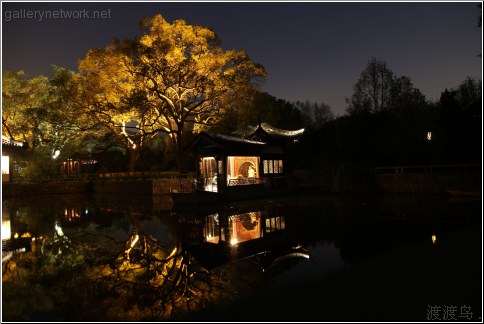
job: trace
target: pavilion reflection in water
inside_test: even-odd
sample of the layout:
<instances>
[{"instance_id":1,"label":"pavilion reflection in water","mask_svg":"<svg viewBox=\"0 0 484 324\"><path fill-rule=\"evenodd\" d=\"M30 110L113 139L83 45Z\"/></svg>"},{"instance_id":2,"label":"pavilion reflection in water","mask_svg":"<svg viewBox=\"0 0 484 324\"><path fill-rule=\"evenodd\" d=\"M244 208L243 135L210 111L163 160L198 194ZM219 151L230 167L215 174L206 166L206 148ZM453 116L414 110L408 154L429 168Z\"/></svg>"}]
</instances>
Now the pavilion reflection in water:
<instances>
[{"instance_id":1,"label":"pavilion reflection in water","mask_svg":"<svg viewBox=\"0 0 484 324\"><path fill-rule=\"evenodd\" d=\"M310 259L308 251L298 242L292 240L287 232L287 225L285 217L272 210L262 210L240 211L236 212L219 211L202 216L197 228L195 237L192 237L191 243L187 248L195 258L208 269L245 259L252 258L257 261L265 272L283 261L290 260L294 262Z\"/></svg>"}]
</instances>

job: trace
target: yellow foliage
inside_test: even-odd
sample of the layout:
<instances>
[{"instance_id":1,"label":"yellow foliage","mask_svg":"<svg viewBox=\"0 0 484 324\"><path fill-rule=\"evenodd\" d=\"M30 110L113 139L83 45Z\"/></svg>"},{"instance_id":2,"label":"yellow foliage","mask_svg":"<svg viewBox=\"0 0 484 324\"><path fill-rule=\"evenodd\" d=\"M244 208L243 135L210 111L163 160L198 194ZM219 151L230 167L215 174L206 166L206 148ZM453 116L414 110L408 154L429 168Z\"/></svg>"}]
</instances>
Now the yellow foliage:
<instances>
[{"instance_id":1,"label":"yellow foliage","mask_svg":"<svg viewBox=\"0 0 484 324\"><path fill-rule=\"evenodd\" d=\"M103 49L90 50L79 64L79 71L82 79L90 113L120 135L120 124L132 120L136 121L142 134L149 134L153 136L160 132L168 133L173 139L177 147L181 150L183 139L183 134L188 125L190 129L198 130L200 124L211 124L217 122L224 110L227 98L234 100L247 94L247 90L251 88L253 79L265 77L265 70L260 66L252 62L242 50L231 50L225 51L217 45L217 38L213 30L200 26L189 25L183 20L177 20L170 24L159 14L145 21L145 32L133 47L114 42ZM137 145L143 142L141 135L136 139L132 138L125 143L130 145L132 140L138 140Z\"/></svg>"}]
</instances>

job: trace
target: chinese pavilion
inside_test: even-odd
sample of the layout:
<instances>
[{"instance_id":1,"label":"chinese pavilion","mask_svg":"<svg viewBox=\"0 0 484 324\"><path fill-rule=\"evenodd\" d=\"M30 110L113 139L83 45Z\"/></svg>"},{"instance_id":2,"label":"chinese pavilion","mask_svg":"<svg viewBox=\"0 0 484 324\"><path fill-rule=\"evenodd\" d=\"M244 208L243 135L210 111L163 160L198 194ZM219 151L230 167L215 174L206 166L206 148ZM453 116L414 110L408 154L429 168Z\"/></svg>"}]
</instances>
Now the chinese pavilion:
<instances>
[{"instance_id":1,"label":"chinese pavilion","mask_svg":"<svg viewBox=\"0 0 484 324\"><path fill-rule=\"evenodd\" d=\"M254 188L267 188L278 189L286 187L285 174L285 167L284 150L287 144L297 141L304 131L303 129L293 131L278 129L266 123L262 123L257 126L251 126L228 135L206 132L202 132L196 136L187 149L195 152L197 164L197 190L202 191L225 193L235 192L245 189Z\"/></svg>"}]
</instances>

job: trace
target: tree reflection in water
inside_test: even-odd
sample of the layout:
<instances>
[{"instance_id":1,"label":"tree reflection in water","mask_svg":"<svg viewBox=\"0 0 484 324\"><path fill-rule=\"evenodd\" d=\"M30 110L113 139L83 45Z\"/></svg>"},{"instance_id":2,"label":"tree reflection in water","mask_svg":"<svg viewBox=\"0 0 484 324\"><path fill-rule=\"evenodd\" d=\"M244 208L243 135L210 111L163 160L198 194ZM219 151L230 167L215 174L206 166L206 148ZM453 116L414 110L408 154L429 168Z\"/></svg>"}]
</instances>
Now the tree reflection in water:
<instances>
[{"instance_id":1,"label":"tree reflection in water","mask_svg":"<svg viewBox=\"0 0 484 324\"><path fill-rule=\"evenodd\" d=\"M137 215L131 215L131 231L127 239L120 241L102 233L97 232L88 234L67 228L63 230L57 221L51 235L43 235L43 241L35 243L41 247L28 252L14 255L9 262L2 264L4 320L69 320L124 321L169 319L186 313L204 308L218 301L232 298L241 283L237 281L239 271L258 270L249 263L245 265L221 267L208 271L193 258L185 248L184 240L187 235L180 229L185 227L181 223L173 228L173 241L164 245L144 231L142 220ZM252 283L258 281L254 275Z\"/></svg>"},{"instance_id":2,"label":"tree reflection in water","mask_svg":"<svg viewBox=\"0 0 484 324\"><path fill-rule=\"evenodd\" d=\"M139 318L162 318L173 315L174 312L190 311L202 307L217 295L216 291L224 289L223 281L217 276L211 274L197 263L187 252L184 248L182 240L177 240L168 246L162 246L156 239L144 233L142 224L133 216L133 230L126 243L124 249L109 266L105 265L98 273L94 275L97 286L103 291L109 291L119 299L120 297L127 305L132 305L131 314Z\"/></svg>"},{"instance_id":3,"label":"tree reflection in water","mask_svg":"<svg viewBox=\"0 0 484 324\"><path fill-rule=\"evenodd\" d=\"M334 321L344 316L348 320L384 318L390 320L397 314L410 321L420 318L430 298L458 298L462 305L480 305L482 295L477 284L482 277L470 268L479 270L482 258L480 225L482 221L481 200L452 202L445 196L341 196L311 195L278 200L226 205L224 210L210 208L191 210L150 211L142 204L123 198L120 202L77 200L60 201L58 197L43 198L40 203L2 201L2 257L8 257L2 264L2 321L153 321L194 319L251 321L254 315L250 310L262 307L264 311L259 319L263 321L311 320L322 317ZM375 312L374 305L387 305L383 313ZM379 297L369 298L366 292L374 290ZM345 313L349 304L356 312ZM65 213L67 205L75 211ZM195 311L209 308L205 313ZM310 265L299 264L308 261Z\"/></svg>"}]
</instances>

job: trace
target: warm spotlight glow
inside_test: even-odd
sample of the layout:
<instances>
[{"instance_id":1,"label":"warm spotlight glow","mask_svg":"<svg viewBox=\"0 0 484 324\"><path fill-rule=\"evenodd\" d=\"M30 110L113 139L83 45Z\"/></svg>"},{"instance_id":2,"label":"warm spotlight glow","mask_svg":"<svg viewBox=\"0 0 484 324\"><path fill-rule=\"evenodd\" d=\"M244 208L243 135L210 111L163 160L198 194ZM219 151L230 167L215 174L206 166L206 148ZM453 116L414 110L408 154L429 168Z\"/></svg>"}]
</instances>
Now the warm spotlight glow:
<instances>
[{"instance_id":1,"label":"warm spotlight glow","mask_svg":"<svg viewBox=\"0 0 484 324\"><path fill-rule=\"evenodd\" d=\"M139 235L136 235L130 246L130 248L133 248L139 239Z\"/></svg>"},{"instance_id":2,"label":"warm spotlight glow","mask_svg":"<svg viewBox=\"0 0 484 324\"><path fill-rule=\"evenodd\" d=\"M60 150L57 150L53 153L52 158L55 159L60 155Z\"/></svg>"},{"instance_id":3,"label":"warm spotlight glow","mask_svg":"<svg viewBox=\"0 0 484 324\"><path fill-rule=\"evenodd\" d=\"M64 234L61 227L59 226L57 222L55 224L55 230L58 236L63 236Z\"/></svg>"},{"instance_id":4,"label":"warm spotlight glow","mask_svg":"<svg viewBox=\"0 0 484 324\"><path fill-rule=\"evenodd\" d=\"M436 235L432 235L432 243L435 244L436 244L437 239Z\"/></svg>"},{"instance_id":5,"label":"warm spotlight glow","mask_svg":"<svg viewBox=\"0 0 484 324\"><path fill-rule=\"evenodd\" d=\"M432 133L433 132L429 131L427 133L427 140L430 141L432 140Z\"/></svg>"},{"instance_id":6,"label":"warm spotlight glow","mask_svg":"<svg viewBox=\"0 0 484 324\"><path fill-rule=\"evenodd\" d=\"M9 174L9 156L3 156L2 154L1 163L1 168L2 174Z\"/></svg>"},{"instance_id":7,"label":"warm spotlight glow","mask_svg":"<svg viewBox=\"0 0 484 324\"><path fill-rule=\"evenodd\" d=\"M230 242L231 245L236 245L238 242L236 238L232 238Z\"/></svg>"},{"instance_id":8,"label":"warm spotlight glow","mask_svg":"<svg viewBox=\"0 0 484 324\"><path fill-rule=\"evenodd\" d=\"M11 235L10 220L2 220L1 234L1 238L2 240L6 240L11 239Z\"/></svg>"}]
</instances>

